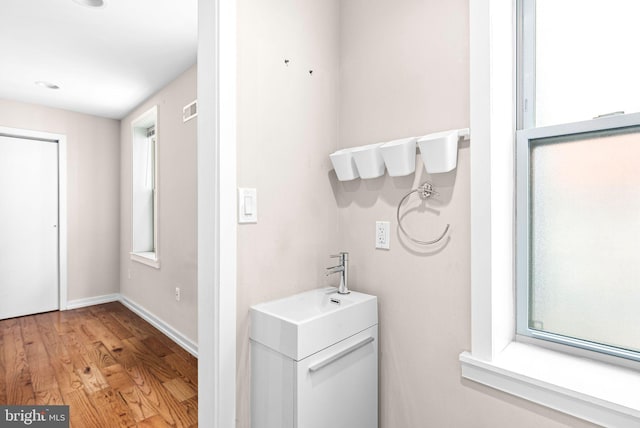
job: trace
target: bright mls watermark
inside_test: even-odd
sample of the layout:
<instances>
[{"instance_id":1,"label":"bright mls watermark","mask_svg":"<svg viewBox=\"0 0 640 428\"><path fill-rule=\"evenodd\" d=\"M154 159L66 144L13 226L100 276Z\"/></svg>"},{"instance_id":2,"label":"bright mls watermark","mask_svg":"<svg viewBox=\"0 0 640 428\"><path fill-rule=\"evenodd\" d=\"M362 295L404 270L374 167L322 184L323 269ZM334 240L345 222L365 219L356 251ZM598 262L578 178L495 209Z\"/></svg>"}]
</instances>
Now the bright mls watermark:
<instances>
[{"instance_id":1,"label":"bright mls watermark","mask_svg":"<svg viewBox=\"0 0 640 428\"><path fill-rule=\"evenodd\" d=\"M69 406L0 406L0 428L21 427L56 428L69 428Z\"/></svg>"}]
</instances>

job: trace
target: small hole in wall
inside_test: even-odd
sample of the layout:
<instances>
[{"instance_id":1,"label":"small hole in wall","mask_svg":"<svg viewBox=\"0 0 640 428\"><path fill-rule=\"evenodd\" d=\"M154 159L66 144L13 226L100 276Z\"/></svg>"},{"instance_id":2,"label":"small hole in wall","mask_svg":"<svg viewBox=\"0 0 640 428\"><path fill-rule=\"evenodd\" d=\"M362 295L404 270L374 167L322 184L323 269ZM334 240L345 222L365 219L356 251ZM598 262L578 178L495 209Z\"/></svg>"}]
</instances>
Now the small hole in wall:
<instances>
[{"instance_id":1,"label":"small hole in wall","mask_svg":"<svg viewBox=\"0 0 640 428\"><path fill-rule=\"evenodd\" d=\"M309 74L312 75L313 75L313 70L309 70Z\"/></svg>"},{"instance_id":2,"label":"small hole in wall","mask_svg":"<svg viewBox=\"0 0 640 428\"><path fill-rule=\"evenodd\" d=\"M288 66L290 62L290 61L289 59L285 59L284 62L285 65Z\"/></svg>"}]
</instances>

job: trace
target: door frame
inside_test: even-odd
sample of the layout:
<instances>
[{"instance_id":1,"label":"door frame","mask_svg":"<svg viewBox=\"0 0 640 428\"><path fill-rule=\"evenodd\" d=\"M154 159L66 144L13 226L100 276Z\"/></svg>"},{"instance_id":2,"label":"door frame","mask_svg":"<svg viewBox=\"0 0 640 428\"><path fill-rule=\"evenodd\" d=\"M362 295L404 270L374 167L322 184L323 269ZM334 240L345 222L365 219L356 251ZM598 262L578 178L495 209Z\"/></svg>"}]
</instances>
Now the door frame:
<instances>
[{"instance_id":1,"label":"door frame","mask_svg":"<svg viewBox=\"0 0 640 428\"><path fill-rule=\"evenodd\" d=\"M0 136L26 139L50 141L58 143L58 232L59 236L58 241L58 288L59 310L67 310L67 300L68 272L67 265L68 261L67 254L67 232L68 228L67 221L67 144L66 135L53 133L0 126Z\"/></svg>"},{"instance_id":2,"label":"door frame","mask_svg":"<svg viewBox=\"0 0 640 428\"><path fill-rule=\"evenodd\" d=\"M199 425L204 427L225 428L236 426L236 302L237 282L236 160L236 0L199 0L197 85L198 103L198 326L198 401L203 404L198 406Z\"/></svg>"}]
</instances>

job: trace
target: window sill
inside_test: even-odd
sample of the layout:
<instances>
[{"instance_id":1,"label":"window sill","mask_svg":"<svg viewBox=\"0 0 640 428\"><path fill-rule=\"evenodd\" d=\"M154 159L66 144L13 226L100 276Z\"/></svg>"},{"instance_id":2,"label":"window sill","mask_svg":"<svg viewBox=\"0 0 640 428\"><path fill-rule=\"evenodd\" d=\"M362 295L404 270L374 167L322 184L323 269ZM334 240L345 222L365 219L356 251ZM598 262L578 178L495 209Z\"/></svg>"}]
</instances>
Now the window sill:
<instances>
[{"instance_id":1,"label":"window sill","mask_svg":"<svg viewBox=\"0 0 640 428\"><path fill-rule=\"evenodd\" d=\"M131 260L150 266L154 268L158 269L160 268L160 264L157 258L157 253L153 252L131 252L130 255Z\"/></svg>"},{"instance_id":2,"label":"window sill","mask_svg":"<svg viewBox=\"0 0 640 428\"><path fill-rule=\"evenodd\" d=\"M527 344L513 342L490 362L481 360L466 352L460 354L462 377L560 411L604 426L627 427L637 427L640 423L640 397L637 393L640 389L640 374L636 371Z\"/></svg>"}]
</instances>

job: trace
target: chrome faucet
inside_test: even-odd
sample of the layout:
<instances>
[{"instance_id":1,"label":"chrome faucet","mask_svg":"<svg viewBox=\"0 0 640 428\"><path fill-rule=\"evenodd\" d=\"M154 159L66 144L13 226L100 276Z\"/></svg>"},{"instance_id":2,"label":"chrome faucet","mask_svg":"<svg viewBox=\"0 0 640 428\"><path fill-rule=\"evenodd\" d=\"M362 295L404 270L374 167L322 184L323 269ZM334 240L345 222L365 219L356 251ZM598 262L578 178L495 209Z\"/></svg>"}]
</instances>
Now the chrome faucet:
<instances>
[{"instance_id":1,"label":"chrome faucet","mask_svg":"<svg viewBox=\"0 0 640 428\"><path fill-rule=\"evenodd\" d=\"M338 290L338 294L349 294L350 292L348 288L348 259L349 255L348 252L341 252L336 255L332 255L329 257L335 258L339 258L341 263L336 266L327 268L326 276L336 273L341 273L341 277L340 284Z\"/></svg>"}]
</instances>

